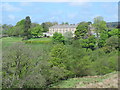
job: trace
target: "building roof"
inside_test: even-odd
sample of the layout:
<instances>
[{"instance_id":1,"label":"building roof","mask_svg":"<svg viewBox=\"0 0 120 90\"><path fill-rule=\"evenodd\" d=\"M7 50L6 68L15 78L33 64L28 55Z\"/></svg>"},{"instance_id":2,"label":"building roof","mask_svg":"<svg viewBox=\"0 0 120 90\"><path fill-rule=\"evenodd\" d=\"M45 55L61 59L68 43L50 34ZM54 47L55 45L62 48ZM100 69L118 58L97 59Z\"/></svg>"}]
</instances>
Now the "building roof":
<instances>
[{"instance_id":1,"label":"building roof","mask_svg":"<svg viewBox=\"0 0 120 90\"><path fill-rule=\"evenodd\" d=\"M49 28L76 28L78 26L76 25L55 25L51 27Z\"/></svg>"}]
</instances>

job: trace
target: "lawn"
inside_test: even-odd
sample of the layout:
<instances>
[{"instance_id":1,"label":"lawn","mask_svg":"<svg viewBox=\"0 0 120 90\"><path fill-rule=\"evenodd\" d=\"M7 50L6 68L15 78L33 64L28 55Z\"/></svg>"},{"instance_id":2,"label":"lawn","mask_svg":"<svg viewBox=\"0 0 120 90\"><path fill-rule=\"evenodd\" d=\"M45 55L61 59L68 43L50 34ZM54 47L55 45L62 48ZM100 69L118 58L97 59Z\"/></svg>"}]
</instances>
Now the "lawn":
<instances>
[{"instance_id":1,"label":"lawn","mask_svg":"<svg viewBox=\"0 0 120 90\"><path fill-rule=\"evenodd\" d=\"M26 46L31 48L32 52L36 54L37 55L43 55L41 54L45 52L45 54L48 54L49 53L51 49L53 44L51 43L48 44L44 43L25 43L25 41L22 41L22 38L16 37L7 37L0 39L1 41L2 39L2 45L1 43L2 47L2 51L1 49L2 52L7 51L8 51L10 46L14 45L16 43L21 43ZM37 41L37 40L41 41L45 40L48 41L46 40L51 40L51 38L36 38L34 39L30 39L31 41L35 41L33 40Z\"/></svg>"},{"instance_id":2,"label":"lawn","mask_svg":"<svg viewBox=\"0 0 120 90\"><path fill-rule=\"evenodd\" d=\"M5 38L1 38L2 42L2 48L6 48L14 44L15 43L22 42L22 38L16 37L3 37Z\"/></svg>"},{"instance_id":3,"label":"lawn","mask_svg":"<svg viewBox=\"0 0 120 90\"><path fill-rule=\"evenodd\" d=\"M0 39L2 42L2 48L6 48L16 43L24 43L26 42L21 40L23 39L19 37L5 37L1 39ZM49 38L33 38L28 40L26 41L51 41L53 39ZM34 48L36 47L37 48L38 47L45 47L46 45L46 44L36 43L32 44L34 43L30 44L26 44ZM49 45L47 45L47 46L48 46ZM35 46L35 47L34 47L34 46Z\"/></svg>"}]
</instances>

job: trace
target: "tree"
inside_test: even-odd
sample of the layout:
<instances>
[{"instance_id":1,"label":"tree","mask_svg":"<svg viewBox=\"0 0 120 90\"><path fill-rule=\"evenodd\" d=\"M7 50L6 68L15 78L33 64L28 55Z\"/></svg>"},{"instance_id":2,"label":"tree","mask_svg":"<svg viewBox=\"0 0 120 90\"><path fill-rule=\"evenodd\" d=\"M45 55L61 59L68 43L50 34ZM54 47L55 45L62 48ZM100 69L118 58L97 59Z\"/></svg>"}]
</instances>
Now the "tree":
<instances>
[{"instance_id":1,"label":"tree","mask_svg":"<svg viewBox=\"0 0 120 90\"><path fill-rule=\"evenodd\" d=\"M79 23L79 24L76 29L75 34L75 36L77 39L84 38L87 36L88 30L88 23L86 22L83 22Z\"/></svg>"},{"instance_id":2,"label":"tree","mask_svg":"<svg viewBox=\"0 0 120 90\"><path fill-rule=\"evenodd\" d=\"M87 55L88 51L86 53L86 50L80 46L80 42L77 40L75 40L73 44L69 46L68 47L68 52L69 50L68 55L70 57L66 58L68 59L66 63L67 70L70 70L71 72L71 73L70 77L72 74L72 78L74 76L75 77L76 76L80 77L79 76L89 75L91 71L90 70L90 64L91 64L89 56Z\"/></svg>"},{"instance_id":3,"label":"tree","mask_svg":"<svg viewBox=\"0 0 120 90\"><path fill-rule=\"evenodd\" d=\"M58 25L58 22L53 22L52 25Z\"/></svg>"},{"instance_id":4,"label":"tree","mask_svg":"<svg viewBox=\"0 0 120 90\"><path fill-rule=\"evenodd\" d=\"M65 25L69 25L69 23L67 22L65 22Z\"/></svg>"},{"instance_id":5,"label":"tree","mask_svg":"<svg viewBox=\"0 0 120 90\"><path fill-rule=\"evenodd\" d=\"M16 87L23 87L23 86L26 81L26 79L25 81L27 75L30 75L27 73L29 73L32 67L31 66L31 54L30 49L25 47L24 45L23 47L23 44L18 43L8 48L3 54L3 77L4 77L3 82L3 87L9 88Z\"/></svg>"},{"instance_id":6,"label":"tree","mask_svg":"<svg viewBox=\"0 0 120 90\"><path fill-rule=\"evenodd\" d=\"M5 35L12 36L13 32L12 28L13 30L12 26L13 27L12 25L3 24L1 28L2 28L2 34Z\"/></svg>"},{"instance_id":7,"label":"tree","mask_svg":"<svg viewBox=\"0 0 120 90\"><path fill-rule=\"evenodd\" d=\"M25 19L23 19L18 22L17 23L13 28L14 30L14 35L17 36L23 36L24 35L24 31Z\"/></svg>"},{"instance_id":8,"label":"tree","mask_svg":"<svg viewBox=\"0 0 120 90\"><path fill-rule=\"evenodd\" d=\"M105 46L106 42L106 40L108 37L108 32L107 31L103 33L100 33L100 35L98 43L98 47L100 48L104 46Z\"/></svg>"},{"instance_id":9,"label":"tree","mask_svg":"<svg viewBox=\"0 0 120 90\"><path fill-rule=\"evenodd\" d=\"M23 20L18 21L15 26L9 25L3 25L3 34L5 34L9 36L23 36L24 32L24 29L25 19L21 19Z\"/></svg>"},{"instance_id":10,"label":"tree","mask_svg":"<svg viewBox=\"0 0 120 90\"><path fill-rule=\"evenodd\" d=\"M117 36L113 36L109 38L106 40L106 45L111 47L111 49L118 49L119 48L119 44L118 37Z\"/></svg>"},{"instance_id":11,"label":"tree","mask_svg":"<svg viewBox=\"0 0 120 90\"><path fill-rule=\"evenodd\" d=\"M63 34L55 32L53 35L52 40L53 38L53 42L63 42L64 44L64 36L61 35Z\"/></svg>"},{"instance_id":12,"label":"tree","mask_svg":"<svg viewBox=\"0 0 120 90\"><path fill-rule=\"evenodd\" d=\"M37 23L31 23L31 28L33 28L37 26L38 25L40 24Z\"/></svg>"},{"instance_id":13,"label":"tree","mask_svg":"<svg viewBox=\"0 0 120 90\"><path fill-rule=\"evenodd\" d=\"M49 27L50 27L54 25L58 25L58 22L43 22Z\"/></svg>"},{"instance_id":14,"label":"tree","mask_svg":"<svg viewBox=\"0 0 120 90\"><path fill-rule=\"evenodd\" d=\"M70 32L65 32L64 35L66 43L71 44L72 43L73 33L69 31Z\"/></svg>"},{"instance_id":15,"label":"tree","mask_svg":"<svg viewBox=\"0 0 120 90\"><path fill-rule=\"evenodd\" d=\"M51 72L52 72L50 76L52 78L53 78L54 81L56 81L65 77L66 76L68 76L69 72L70 71L66 69L66 64L68 61L67 56L68 58L68 52L66 46L63 44L58 44L54 45L54 46L51 51L50 54L51 58L50 58L49 62L52 68L50 71ZM53 77L54 75L54 79Z\"/></svg>"},{"instance_id":16,"label":"tree","mask_svg":"<svg viewBox=\"0 0 120 90\"><path fill-rule=\"evenodd\" d=\"M97 57L99 57L95 59L94 57L95 61L92 63L93 71L98 75L102 75L115 71L119 70L118 69L118 51L114 51L110 53L105 54L104 52L99 53L98 51L99 51L103 50L100 48L100 50L98 49L97 48L97 52L95 50L95 57L96 55L96 53L98 53L99 55Z\"/></svg>"},{"instance_id":17,"label":"tree","mask_svg":"<svg viewBox=\"0 0 120 90\"><path fill-rule=\"evenodd\" d=\"M99 16L95 18L94 17L94 21L93 25L95 28L95 32L97 36L97 47L98 49L99 39L100 38L103 38L101 37L100 37L100 33L105 33L106 33L107 29L108 31L106 23L103 18L104 17ZM103 35L104 34L102 34L102 35Z\"/></svg>"},{"instance_id":18,"label":"tree","mask_svg":"<svg viewBox=\"0 0 120 90\"><path fill-rule=\"evenodd\" d=\"M80 43L84 49L85 47L87 51L90 47L91 50L94 50L96 47L96 39L94 35L91 36L87 37L89 38L84 39L80 39Z\"/></svg>"},{"instance_id":19,"label":"tree","mask_svg":"<svg viewBox=\"0 0 120 90\"><path fill-rule=\"evenodd\" d=\"M32 38L31 37L29 30L31 26L31 21L29 16L28 15L25 19L24 32L24 40Z\"/></svg>"},{"instance_id":20,"label":"tree","mask_svg":"<svg viewBox=\"0 0 120 90\"><path fill-rule=\"evenodd\" d=\"M89 21L88 24L89 25L93 23Z\"/></svg>"},{"instance_id":21,"label":"tree","mask_svg":"<svg viewBox=\"0 0 120 90\"><path fill-rule=\"evenodd\" d=\"M42 35L43 29L38 23L36 26L36 27L31 28L30 30L33 37L38 37Z\"/></svg>"},{"instance_id":22,"label":"tree","mask_svg":"<svg viewBox=\"0 0 120 90\"><path fill-rule=\"evenodd\" d=\"M63 25L66 23L62 22L62 26Z\"/></svg>"},{"instance_id":23,"label":"tree","mask_svg":"<svg viewBox=\"0 0 120 90\"><path fill-rule=\"evenodd\" d=\"M14 36L14 31L15 33L14 27L11 27L7 30L3 30L3 36L4 34L10 36Z\"/></svg>"},{"instance_id":24,"label":"tree","mask_svg":"<svg viewBox=\"0 0 120 90\"><path fill-rule=\"evenodd\" d=\"M62 22L62 25L69 25L69 23L67 22Z\"/></svg>"},{"instance_id":25,"label":"tree","mask_svg":"<svg viewBox=\"0 0 120 90\"><path fill-rule=\"evenodd\" d=\"M114 36L120 36L120 34L118 30L119 29L112 29L112 30L108 32L109 36L109 37Z\"/></svg>"},{"instance_id":26,"label":"tree","mask_svg":"<svg viewBox=\"0 0 120 90\"><path fill-rule=\"evenodd\" d=\"M42 23L41 25L43 29L43 32L45 32L49 31L49 27L46 23Z\"/></svg>"},{"instance_id":27,"label":"tree","mask_svg":"<svg viewBox=\"0 0 120 90\"><path fill-rule=\"evenodd\" d=\"M56 44L58 45L55 45L51 51L50 56L51 54L51 58L50 63L52 63L53 66L64 67L65 67L64 64L66 63L67 51L67 47L66 49L65 45L61 44Z\"/></svg>"},{"instance_id":28,"label":"tree","mask_svg":"<svg viewBox=\"0 0 120 90\"><path fill-rule=\"evenodd\" d=\"M43 29L43 32L45 32L49 31L49 27L50 27L54 25L58 25L58 22L43 22L41 25Z\"/></svg>"},{"instance_id":29,"label":"tree","mask_svg":"<svg viewBox=\"0 0 120 90\"><path fill-rule=\"evenodd\" d=\"M99 37L99 33L103 32L107 30L106 22L104 21L103 17L99 16L95 18L94 17L94 21L93 25L95 28L95 32L97 36L98 37Z\"/></svg>"},{"instance_id":30,"label":"tree","mask_svg":"<svg viewBox=\"0 0 120 90\"><path fill-rule=\"evenodd\" d=\"M3 57L2 70L2 75L3 77L2 84L4 88L40 88L45 86L46 84L46 80L44 76L47 74L42 72L47 70L45 69L50 66L46 63L42 63L44 62L42 61L47 62L45 61L46 59L41 58L38 59L39 56L40 58L42 54L44 53L45 56L42 56L45 58L46 55L47 54L41 51L37 50L38 51L34 50L36 51L33 50L29 47L28 46L21 43L15 43L15 44L5 49L3 53ZM43 64L44 68L42 66Z\"/></svg>"}]
</instances>

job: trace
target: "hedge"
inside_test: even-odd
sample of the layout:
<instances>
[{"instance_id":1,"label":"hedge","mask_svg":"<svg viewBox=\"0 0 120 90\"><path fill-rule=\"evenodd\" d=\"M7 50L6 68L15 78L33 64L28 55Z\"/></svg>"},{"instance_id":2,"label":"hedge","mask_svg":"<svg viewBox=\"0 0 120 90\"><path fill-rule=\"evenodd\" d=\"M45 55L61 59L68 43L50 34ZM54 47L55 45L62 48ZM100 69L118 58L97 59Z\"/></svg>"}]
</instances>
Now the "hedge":
<instances>
[{"instance_id":1,"label":"hedge","mask_svg":"<svg viewBox=\"0 0 120 90\"><path fill-rule=\"evenodd\" d=\"M34 40L36 41L25 41L25 43L32 43L30 44L36 43L47 44L51 42L51 41L42 40L40 41Z\"/></svg>"}]
</instances>

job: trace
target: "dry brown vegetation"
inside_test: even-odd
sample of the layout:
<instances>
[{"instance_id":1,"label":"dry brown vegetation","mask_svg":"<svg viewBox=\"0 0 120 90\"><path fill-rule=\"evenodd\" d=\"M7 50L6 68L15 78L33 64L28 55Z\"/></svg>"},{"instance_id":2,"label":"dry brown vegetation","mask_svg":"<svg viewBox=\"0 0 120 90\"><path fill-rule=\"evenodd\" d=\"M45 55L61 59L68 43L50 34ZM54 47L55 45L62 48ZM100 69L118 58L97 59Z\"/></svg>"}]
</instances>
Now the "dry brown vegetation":
<instances>
[{"instance_id":1,"label":"dry brown vegetation","mask_svg":"<svg viewBox=\"0 0 120 90\"><path fill-rule=\"evenodd\" d=\"M91 76L87 78L100 78L103 79L101 82L99 82L95 79L95 80L93 80L92 82L84 83L84 82L81 82L76 86L76 88L118 88L118 74L117 73L116 74L113 74L109 76L108 75L104 75L104 76ZM80 86L81 83L84 83L85 85L84 86ZM104 77L108 77L108 78L104 78ZM104 78L104 79L103 78Z\"/></svg>"}]
</instances>

